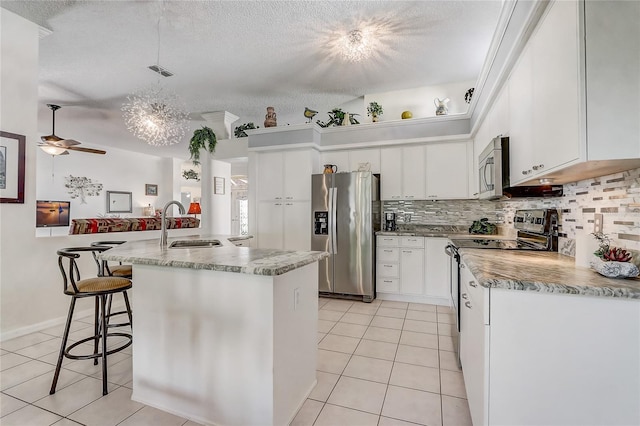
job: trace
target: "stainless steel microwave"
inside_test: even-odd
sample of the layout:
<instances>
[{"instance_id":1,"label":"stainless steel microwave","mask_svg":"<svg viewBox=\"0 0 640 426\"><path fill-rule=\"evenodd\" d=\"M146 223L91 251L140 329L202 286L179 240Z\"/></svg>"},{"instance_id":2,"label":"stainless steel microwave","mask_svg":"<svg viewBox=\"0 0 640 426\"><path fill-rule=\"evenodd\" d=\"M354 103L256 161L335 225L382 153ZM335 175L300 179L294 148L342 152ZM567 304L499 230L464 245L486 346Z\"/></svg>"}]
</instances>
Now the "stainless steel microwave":
<instances>
[{"instance_id":1,"label":"stainless steel microwave","mask_svg":"<svg viewBox=\"0 0 640 426\"><path fill-rule=\"evenodd\" d=\"M555 197L562 196L563 192L563 185L555 185L519 186L510 187L510 180L509 155L509 137L498 136L492 140L479 156L478 165L479 199L492 200L507 198L522 198Z\"/></svg>"},{"instance_id":2,"label":"stainless steel microwave","mask_svg":"<svg viewBox=\"0 0 640 426\"><path fill-rule=\"evenodd\" d=\"M498 136L491 141L487 147L483 150L478 159L479 199L498 199L503 197L503 187L508 186L509 172L508 162L509 154L509 138Z\"/></svg>"}]
</instances>

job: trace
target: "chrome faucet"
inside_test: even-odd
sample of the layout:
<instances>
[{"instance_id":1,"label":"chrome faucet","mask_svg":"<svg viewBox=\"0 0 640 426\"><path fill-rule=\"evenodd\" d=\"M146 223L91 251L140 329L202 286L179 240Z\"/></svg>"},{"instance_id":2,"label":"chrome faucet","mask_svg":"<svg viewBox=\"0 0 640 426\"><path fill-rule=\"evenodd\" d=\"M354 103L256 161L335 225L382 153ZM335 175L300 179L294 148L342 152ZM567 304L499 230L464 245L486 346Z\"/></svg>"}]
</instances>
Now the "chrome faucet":
<instances>
[{"instance_id":1,"label":"chrome faucet","mask_svg":"<svg viewBox=\"0 0 640 426\"><path fill-rule=\"evenodd\" d=\"M162 249L166 248L167 244L168 234L166 222L166 213L169 207L173 204L177 205L179 209L180 214L185 214L185 209L183 205L178 201L173 200L169 202L164 206L162 210L161 221L161 236L160 245Z\"/></svg>"}]
</instances>

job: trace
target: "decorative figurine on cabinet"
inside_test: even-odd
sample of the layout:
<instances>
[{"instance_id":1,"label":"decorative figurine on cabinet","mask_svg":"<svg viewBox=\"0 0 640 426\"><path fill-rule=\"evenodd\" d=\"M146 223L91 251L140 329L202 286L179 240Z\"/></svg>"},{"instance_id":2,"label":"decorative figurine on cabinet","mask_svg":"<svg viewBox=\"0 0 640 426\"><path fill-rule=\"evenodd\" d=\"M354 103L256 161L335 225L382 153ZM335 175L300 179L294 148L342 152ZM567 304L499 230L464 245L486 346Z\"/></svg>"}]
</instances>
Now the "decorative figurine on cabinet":
<instances>
[{"instance_id":1,"label":"decorative figurine on cabinet","mask_svg":"<svg viewBox=\"0 0 640 426\"><path fill-rule=\"evenodd\" d=\"M277 127L276 113L275 112L274 107L270 106L271 107L267 107L267 113L265 116L264 127Z\"/></svg>"}]
</instances>

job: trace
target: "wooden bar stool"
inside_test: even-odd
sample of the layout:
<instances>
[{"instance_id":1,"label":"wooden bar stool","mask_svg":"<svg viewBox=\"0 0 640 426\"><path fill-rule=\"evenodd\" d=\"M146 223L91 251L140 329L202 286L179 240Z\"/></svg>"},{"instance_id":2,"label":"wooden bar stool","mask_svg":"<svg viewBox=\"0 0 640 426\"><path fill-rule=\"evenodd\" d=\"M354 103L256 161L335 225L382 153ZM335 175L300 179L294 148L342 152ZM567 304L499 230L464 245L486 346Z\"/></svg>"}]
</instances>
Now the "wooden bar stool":
<instances>
[{"instance_id":1,"label":"wooden bar stool","mask_svg":"<svg viewBox=\"0 0 640 426\"><path fill-rule=\"evenodd\" d=\"M103 395L107 395L107 356L124 349L132 344L132 334L122 332L108 332L108 322L106 301L108 296L118 293L123 294L130 323L132 318L130 305L126 291L132 287L130 279L121 277L99 276L93 278L81 279L77 261L83 253L90 253L94 254L108 250L108 247L99 247L85 247L65 248L57 251L58 257L58 264L63 277L64 293L72 297L64 332L57 364L50 392L54 395L62 363L63 357L76 360L81 359L93 359L96 366L100 357L102 362ZM76 300L84 297L95 297L94 335L83 339L72 344L67 347L67 343L75 306ZM94 353L85 355L71 355L71 350L88 341L94 341ZM107 350L107 340L111 337L124 337L128 339L125 343L111 350ZM99 351L99 342L102 346Z\"/></svg>"}]
</instances>

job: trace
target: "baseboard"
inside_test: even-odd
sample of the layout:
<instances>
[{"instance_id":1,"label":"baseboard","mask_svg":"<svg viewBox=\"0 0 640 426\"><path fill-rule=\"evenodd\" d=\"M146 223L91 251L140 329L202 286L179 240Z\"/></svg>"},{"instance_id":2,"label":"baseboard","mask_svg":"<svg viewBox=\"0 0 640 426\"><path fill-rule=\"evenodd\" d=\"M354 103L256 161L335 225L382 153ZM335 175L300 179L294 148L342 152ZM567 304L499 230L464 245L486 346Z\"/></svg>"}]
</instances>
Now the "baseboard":
<instances>
[{"instance_id":1,"label":"baseboard","mask_svg":"<svg viewBox=\"0 0 640 426\"><path fill-rule=\"evenodd\" d=\"M449 298L444 298L424 296L415 296L396 294L390 293L376 292L376 298L382 300L405 302L415 303L430 304L450 307L451 306Z\"/></svg>"},{"instance_id":2,"label":"baseboard","mask_svg":"<svg viewBox=\"0 0 640 426\"><path fill-rule=\"evenodd\" d=\"M0 333L0 342L7 341L19 337L44 330L56 326L65 324L67 317L66 315L61 317L56 318L45 321L27 326L22 327L12 330ZM74 318L80 318L94 314L94 308L90 308L80 311L74 311ZM124 302L112 304L112 310L118 310L125 309Z\"/></svg>"}]
</instances>

